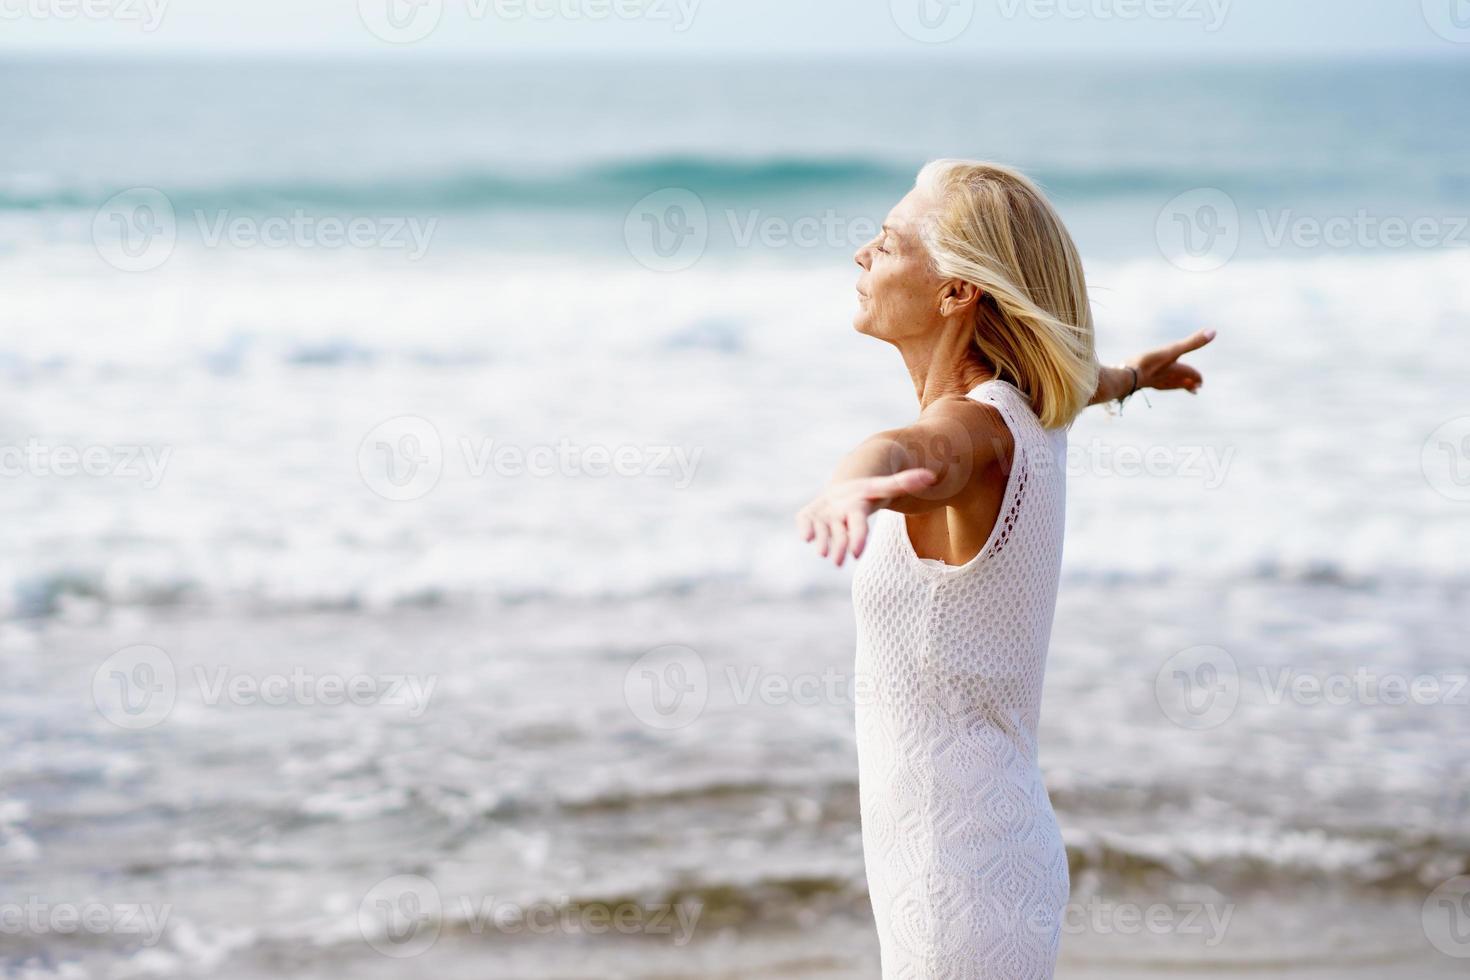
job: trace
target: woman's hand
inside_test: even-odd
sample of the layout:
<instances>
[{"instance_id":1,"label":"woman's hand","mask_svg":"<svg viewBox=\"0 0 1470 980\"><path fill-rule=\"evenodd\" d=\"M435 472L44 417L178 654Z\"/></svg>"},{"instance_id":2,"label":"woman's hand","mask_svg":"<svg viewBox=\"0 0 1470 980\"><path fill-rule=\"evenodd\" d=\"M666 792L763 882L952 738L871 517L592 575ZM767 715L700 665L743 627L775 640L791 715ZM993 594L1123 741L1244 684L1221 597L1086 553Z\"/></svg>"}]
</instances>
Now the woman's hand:
<instances>
[{"instance_id":1,"label":"woman's hand","mask_svg":"<svg viewBox=\"0 0 1470 980\"><path fill-rule=\"evenodd\" d=\"M889 501L933 486L939 478L930 469L914 468L891 475L835 480L814 500L797 514L798 531L806 542L815 541L822 557L832 557L836 566L841 566L850 550L854 559L859 558L864 550L868 531L868 518Z\"/></svg>"},{"instance_id":2,"label":"woman's hand","mask_svg":"<svg viewBox=\"0 0 1470 980\"><path fill-rule=\"evenodd\" d=\"M1202 373L1190 365L1183 363L1178 359L1186 354L1202 348L1214 340L1216 334L1214 330L1201 330L1188 338L1147 353L1126 362L1127 366L1138 371L1138 389L1149 388L1160 390L1184 389L1195 395L1203 383Z\"/></svg>"},{"instance_id":3,"label":"woman's hand","mask_svg":"<svg viewBox=\"0 0 1470 980\"><path fill-rule=\"evenodd\" d=\"M1102 367L1099 372L1098 387L1090 403L1094 405L1127 398L1131 393L1149 388L1160 390L1183 389L1195 395L1203 383L1203 377L1197 369L1179 360L1183 355L1202 348L1212 342L1216 335L1215 330L1201 330L1190 337L1131 359L1122 367Z\"/></svg>"}]
</instances>

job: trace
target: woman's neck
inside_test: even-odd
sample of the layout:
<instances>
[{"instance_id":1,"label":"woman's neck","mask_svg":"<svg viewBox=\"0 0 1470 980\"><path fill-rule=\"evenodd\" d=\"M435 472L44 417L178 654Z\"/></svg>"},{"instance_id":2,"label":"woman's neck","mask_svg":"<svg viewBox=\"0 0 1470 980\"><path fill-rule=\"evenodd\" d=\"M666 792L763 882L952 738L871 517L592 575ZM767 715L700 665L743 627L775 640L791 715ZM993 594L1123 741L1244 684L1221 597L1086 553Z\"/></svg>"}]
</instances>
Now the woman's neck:
<instances>
[{"instance_id":1,"label":"woman's neck","mask_svg":"<svg viewBox=\"0 0 1470 980\"><path fill-rule=\"evenodd\" d=\"M957 395L965 396L980 384L994 377L995 372L975 348L968 328L962 330L942 330L914 341L898 344L900 353L910 374L922 411L941 398Z\"/></svg>"}]
</instances>

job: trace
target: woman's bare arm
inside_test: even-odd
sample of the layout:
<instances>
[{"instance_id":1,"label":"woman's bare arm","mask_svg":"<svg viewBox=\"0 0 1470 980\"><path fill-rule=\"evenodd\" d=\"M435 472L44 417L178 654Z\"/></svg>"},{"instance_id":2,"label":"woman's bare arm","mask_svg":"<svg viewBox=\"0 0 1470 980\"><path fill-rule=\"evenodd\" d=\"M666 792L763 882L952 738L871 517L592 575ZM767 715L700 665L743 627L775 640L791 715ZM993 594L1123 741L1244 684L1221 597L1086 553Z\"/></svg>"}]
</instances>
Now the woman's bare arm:
<instances>
[{"instance_id":1,"label":"woman's bare arm","mask_svg":"<svg viewBox=\"0 0 1470 980\"><path fill-rule=\"evenodd\" d=\"M1190 337L1167 346L1142 354L1121 366L1100 368L1098 387L1090 402L1094 405L1127 397L1132 392L1149 388L1160 390L1183 389L1195 394L1203 384L1202 375L1197 369L1178 360L1184 355L1204 347L1215 339L1215 330L1201 330Z\"/></svg>"},{"instance_id":2,"label":"woman's bare arm","mask_svg":"<svg viewBox=\"0 0 1470 980\"><path fill-rule=\"evenodd\" d=\"M910 514L923 513L954 504L966 496L994 462L1007 458L1013 445L1011 434L994 409L967 398L952 397L933 404L913 425L874 434L841 460L825 490L797 515L798 530L805 541L815 542L821 554L842 565L847 554L860 558L866 541L868 518L879 509L891 509Z\"/></svg>"}]
</instances>

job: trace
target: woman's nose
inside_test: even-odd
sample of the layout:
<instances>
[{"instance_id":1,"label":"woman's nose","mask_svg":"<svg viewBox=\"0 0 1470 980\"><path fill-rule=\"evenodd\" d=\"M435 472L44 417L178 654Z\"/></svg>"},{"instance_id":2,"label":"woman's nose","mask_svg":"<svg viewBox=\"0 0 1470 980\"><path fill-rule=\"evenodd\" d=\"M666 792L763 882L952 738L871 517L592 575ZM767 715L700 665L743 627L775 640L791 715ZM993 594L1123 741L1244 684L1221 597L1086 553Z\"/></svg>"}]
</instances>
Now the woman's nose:
<instances>
[{"instance_id":1,"label":"woman's nose","mask_svg":"<svg viewBox=\"0 0 1470 980\"><path fill-rule=\"evenodd\" d=\"M855 262L866 271L869 267L870 251L870 246L864 245L858 249L854 256Z\"/></svg>"}]
</instances>

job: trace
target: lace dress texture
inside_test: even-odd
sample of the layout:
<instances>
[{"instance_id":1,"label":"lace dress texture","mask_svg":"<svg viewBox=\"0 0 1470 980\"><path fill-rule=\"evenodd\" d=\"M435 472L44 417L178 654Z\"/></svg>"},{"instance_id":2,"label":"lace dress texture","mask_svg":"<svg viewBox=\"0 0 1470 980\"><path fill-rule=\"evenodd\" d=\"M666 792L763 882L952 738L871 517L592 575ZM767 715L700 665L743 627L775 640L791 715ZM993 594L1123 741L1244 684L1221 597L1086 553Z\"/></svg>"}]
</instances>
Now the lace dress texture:
<instances>
[{"instance_id":1,"label":"lace dress texture","mask_svg":"<svg viewBox=\"0 0 1470 980\"><path fill-rule=\"evenodd\" d=\"M998 379L981 385L969 397L997 408L1015 439L1014 456L996 528L978 556L960 567L917 557L902 514L880 510L853 580L859 690L856 713L863 843L869 891L879 933L883 980L1042 980L1053 976L1070 879L1065 848L1037 763L1037 732L1043 677L1058 587L1064 525L1066 431L1043 429L1023 392Z\"/></svg>"}]
</instances>

